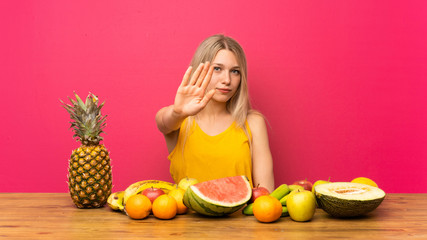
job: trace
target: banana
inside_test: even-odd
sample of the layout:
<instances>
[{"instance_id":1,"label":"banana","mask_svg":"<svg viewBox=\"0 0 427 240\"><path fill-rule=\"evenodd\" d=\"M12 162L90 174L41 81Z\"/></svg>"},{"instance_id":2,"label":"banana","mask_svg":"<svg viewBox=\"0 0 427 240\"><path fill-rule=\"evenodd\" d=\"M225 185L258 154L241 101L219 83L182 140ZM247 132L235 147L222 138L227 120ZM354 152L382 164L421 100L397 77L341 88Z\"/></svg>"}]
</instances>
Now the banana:
<instances>
[{"instance_id":1,"label":"banana","mask_svg":"<svg viewBox=\"0 0 427 240\"><path fill-rule=\"evenodd\" d=\"M282 206L282 212L281 217L285 217L290 215L289 214L288 210L286 206Z\"/></svg>"},{"instance_id":2,"label":"banana","mask_svg":"<svg viewBox=\"0 0 427 240\"><path fill-rule=\"evenodd\" d=\"M121 210L119 211L124 211L123 201L124 195L124 191L118 191L120 192L115 192L111 194L110 195L107 200L107 202L109 206L112 210L116 211Z\"/></svg>"},{"instance_id":3,"label":"banana","mask_svg":"<svg viewBox=\"0 0 427 240\"><path fill-rule=\"evenodd\" d=\"M286 206L286 202L288 197L290 196L292 192L286 195L282 198L281 197L280 201L282 205L282 206Z\"/></svg>"},{"instance_id":4,"label":"banana","mask_svg":"<svg viewBox=\"0 0 427 240\"><path fill-rule=\"evenodd\" d=\"M289 193L290 191L290 190L287 184L282 184L274 190L270 195L271 196L272 196L279 200Z\"/></svg>"},{"instance_id":5,"label":"banana","mask_svg":"<svg viewBox=\"0 0 427 240\"><path fill-rule=\"evenodd\" d=\"M166 194L176 186L172 183L164 181L158 180L143 180L145 181L141 181L134 183L127 187L127 188L124 192L124 197L123 202L125 206L127 200L132 196L137 194L148 188L152 188L150 187L162 189Z\"/></svg>"}]
</instances>

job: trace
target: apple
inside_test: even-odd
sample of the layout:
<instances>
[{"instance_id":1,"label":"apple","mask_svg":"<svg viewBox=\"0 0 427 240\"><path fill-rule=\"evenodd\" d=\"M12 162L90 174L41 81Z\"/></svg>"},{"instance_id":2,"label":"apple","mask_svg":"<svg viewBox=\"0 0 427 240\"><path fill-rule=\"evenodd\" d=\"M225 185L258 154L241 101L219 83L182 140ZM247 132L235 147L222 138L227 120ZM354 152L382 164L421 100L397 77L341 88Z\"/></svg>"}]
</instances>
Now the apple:
<instances>
[{"instance_id":1,"label":"apple","mask_svg":"<svg viewBox=\"0 0 427 240\"><path fill-rule=\"evenodd\" d=\"M290 217L292 220L300 222L309 221L313 218L316 208L316 202L314 194L310 191L304 190L296 190L296 192L289 196L286 202L286 206L287 206Z\"/></svg>"},{"instance_id":2,"label":"apple","mask_svg":"<svg viewBox=\"0 0 427 240\"><path fill-rule=\"evenodd\" d=\"M256 199L261 196L265 195L269 195L270 193L265 187L261 187L257 186L257 187L252 189L252 195L250 201L249 199L249 203L253 203L255 200Z\"/></svg>"},{"instance_id":3,"label":"apple","mask_svg":"<svg viewBox=\"0 0 427 240\"><path fill-rule=\"evenodd\" d=\"M196 180L198 179L186 177L182 179L181 179L178 184L178 187L184 190L184 191L187 190L188 187L192 185L196 184L200 181Z\"/></svg>"},{"instance_id":4,"label":"apple","mask_svg":"<svg viewBox=\"0 0 427 240\"><path fill-rule=\"evenodd\" d=\"M151 202L152 203L153 203L155 199L161 195L165 194L165 193L162 189L151 187L152 188L148 188L144 190L143 190L142 194L149 198Z\"/></svg>"},{"instance_id":5,"label":"apple","mask_svg":"<svg viewBox=\"0 0 427 240\"><path fill-rule=\"evenodd\" d=\"M293 183L293 185L299 185L303 187L304 187L305 190L310 191L312 190L312 186L313 186L311 182L307 181L307 179L303 180L300 180Z\"/></svg>"}]
</instances>

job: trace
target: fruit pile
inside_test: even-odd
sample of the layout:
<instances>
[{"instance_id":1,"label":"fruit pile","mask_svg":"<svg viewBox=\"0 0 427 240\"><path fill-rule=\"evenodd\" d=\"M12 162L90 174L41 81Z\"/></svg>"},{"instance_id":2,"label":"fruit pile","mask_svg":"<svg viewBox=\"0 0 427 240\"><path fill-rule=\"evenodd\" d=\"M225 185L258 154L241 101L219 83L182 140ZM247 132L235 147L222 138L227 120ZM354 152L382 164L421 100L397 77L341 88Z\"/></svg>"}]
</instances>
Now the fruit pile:
<instances>
[{"instance_id":1,"label":"fruit pile","mask_svg":"<svg viewBox=\"0 0 427 240\"><path fill-rule=\"evenodd\" d=\"M275 222L282 217L288 216L296 222L306 222L312 220L318 206L333 217L351 217L365 214L377 208L384 198L385 194L374 181L363 177L354 179L350 182L334 182L319 180L313 184L306 180L297 181L290 185L282 184L270 193L266 188L258 186L253 189L245 176L230 177L201 182L191 178L184 178L177 184L156 180L147 180L138 182L131 185L124 191L112 193L108 199L108 204L112 209L126 213L131 219L144 219L152 213L158 219L172 219L178 214L186 214L189 208L198 214L210 216L222 216L230 214L240 209L244 215L253 216L260 222L265 223Z\"/></svg>"},{"instance_id":2,"label":"fruit pile","mask_svg":"<svg viewBox=\"0 0 427 240\"><path fill-rule=\"evenodd\" d=\"M384 191L378 188L377 184L369 178L361 177L353 179L351 182L337 182L333 183L328 180L318 180L313 184L306 180L297 181L290 185L282 184L270 194L266 188L258 186L252 190L252 196L246 207L241 211L246 215L254 215L259 222L273 222L284 216L290 216L291 219L298 222L303 222L310 221L313 217L318 206L333 217L351 217L363 215L377 208L381 203L385 197Z\"/></svg>"},{"instance_id":3,"label":"fruit pile","mask_svg":"<svg viewBox=\"0 0 427 240\"><path fill-rule=\"evenodd\" d=\"M236 176L212 180L199 183L196 179L184 178L177 185L167 182L156 180L146 180L134 183L124 191L111 193L112 185L112 176L109 152L101 142L103 139L102 135L106 122L106 116L100 113L104 103L99 104L97 95L90 93L84 101L75 93L75 100L69 98L71 104L66 104L61 101L71 118L71 127L77 140L81 142L81 146L73 151L69 160L68 175L68 184L71 197L75 205L79 208L96 208L104 206L105 202L114 210L125 212L131 219L144 219L151 214L160 219L172 219L178 214L185 214L189 208L200 214L210 216L221 216L233 213L246 205L243 209L243 215L254 215L259 222L273 222L284 216L289 216L292 220L301 222L310 221L313 217L316 209L316 205L332 216L337 217L352 217L362 215L374 210L379 206L385 197L384 191L380 189L376 183L370 179L362 177L354 179L350 182L334 182L319 180L313 184L306 180L298 181L290 185L282 184L271 193L264 187L259 187L252 189L248 180L245 176Z\"/></svg>"},{"instance_id":4,"label":"fruit pile","mask_svg":"<svg viewBox=\"0 0 427 240\"><path fill-rule=\"evenodd\" d=\"M184 178L177 185L172 183L158 180L146 180L137 182L132 184L123 191L115 192L110 195L107 201L108 204L112 210L124 212L128 216L133 219L143 219L148 217L152 213L157 219L172 219L178 214L185 214L188 209L183 203L184 194L186 189L193 184L197 183L197 179Z\"/></svg>"}]
</instances>

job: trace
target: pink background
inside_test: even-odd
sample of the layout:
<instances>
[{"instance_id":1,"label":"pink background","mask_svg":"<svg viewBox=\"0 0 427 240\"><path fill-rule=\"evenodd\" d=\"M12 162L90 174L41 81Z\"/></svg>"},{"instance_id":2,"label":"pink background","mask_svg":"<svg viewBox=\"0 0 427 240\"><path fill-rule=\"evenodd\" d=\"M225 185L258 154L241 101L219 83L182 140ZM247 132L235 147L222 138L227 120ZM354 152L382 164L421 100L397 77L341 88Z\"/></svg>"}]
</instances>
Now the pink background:
<instances>
[{"instance_id":1,"label":"pink background","mask_svg":"<svg viewBox=\"0 0 427 240\"><path fill-rule=\"evenodd\" d=\"M158 109L172 103L176 89L200 41L214 33L224 33L238 40L247 53L250 91L254 107L264 113L269 123L270 144L274 160L276 185L306 178L311 181L330 178L334 181L347 181L360 176L372 178L387 192L427 192L427 109L426 105L427 47L427 1L268 1L194 1L65 1L49 0L45 1L1 1L0 6L0 65L1 83L0 192L65 192L68 161L71 151L78 146L69 127L69 116L60 104L59 99L65 100L75 91L84 98L90 90L106 103L104 112L108 117L104 144L111 151L114 191L122 190L135 181L150 179L170 180L166 146L163 137L156 128L154 117Z\"/></svg>"}]
</instances>

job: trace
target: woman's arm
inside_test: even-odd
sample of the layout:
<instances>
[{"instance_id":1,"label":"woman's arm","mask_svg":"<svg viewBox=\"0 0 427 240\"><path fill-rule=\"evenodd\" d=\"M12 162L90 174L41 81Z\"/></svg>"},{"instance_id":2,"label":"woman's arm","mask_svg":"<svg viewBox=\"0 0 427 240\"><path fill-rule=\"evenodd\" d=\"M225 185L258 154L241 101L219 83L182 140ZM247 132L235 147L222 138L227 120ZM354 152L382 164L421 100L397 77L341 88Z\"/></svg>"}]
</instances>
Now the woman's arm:
<instances>
[{"instance_id":1,"label":"woman's arm","mask_svg":"<svg viewBox=\"0 0 427 240\"><path fill-rule=\"evenodd\" d=\"M182 118L176 115L173 111L173 105L162 108L158 111L155 118L157 125L158 129L163 133L165 138L168 151L170 154L176 145L178 140L179 129L182 122L185 118Z\"/></svg>"},{"instance_id":2,"label":"woman's arm","mask_svg":"<svg viewBox=\"0 0 427 240\"><path fill-rule=\"evenodd\" d=\"M159 110L157 113L155 118L158 129L165 135L166 135L175 131L178 130L182 122L185 118L185 116L180 115L173 110L174 106L170 105Z\"/></svg>"},{"instance_id":3,"label":"woman's arm","mask_svg":"<svg viewBox=\"0 0 427 240\"><path fill-rule=\"evenodd\" d=\"M248 122L252 135L252 148L253 180L254 188L258 185L267 188L271 193L275 188L274 181L273 162L271 153L269 145L268 134L266 124L264 119L262 115L256 113L252 113L248 115Z\"/></svg>"}]
</instances>

